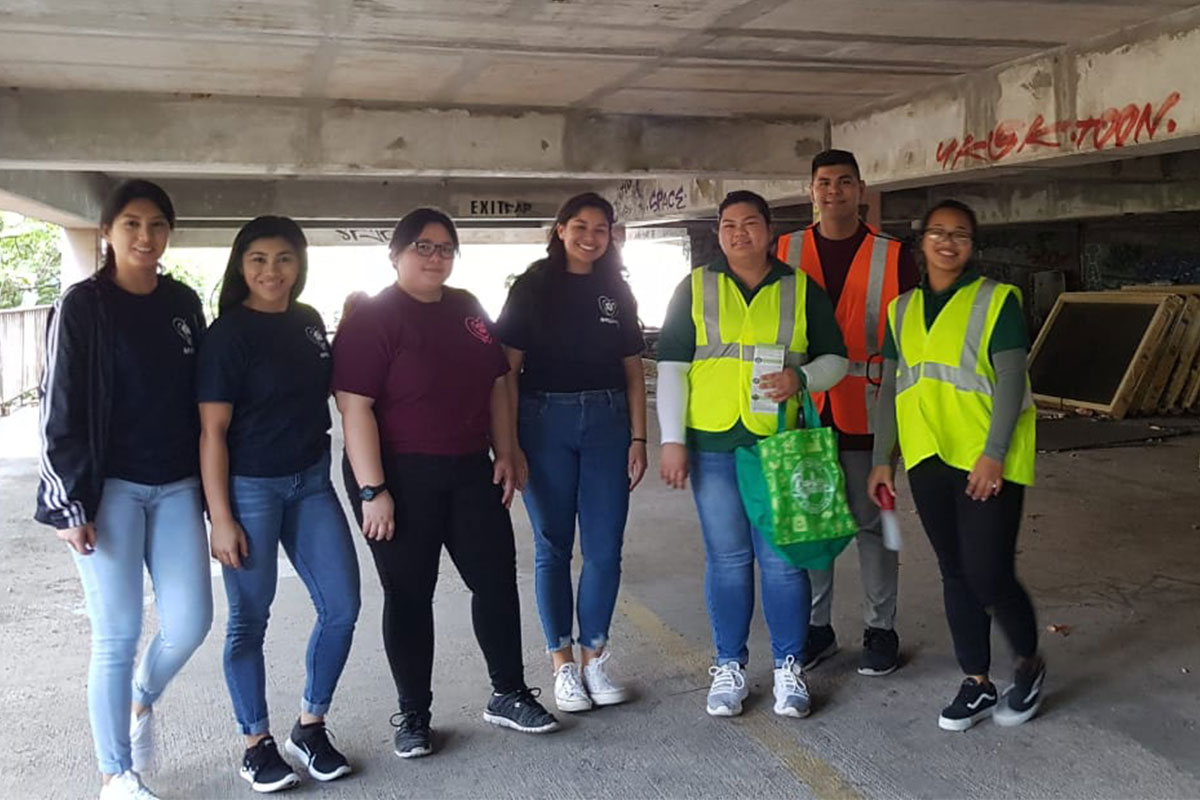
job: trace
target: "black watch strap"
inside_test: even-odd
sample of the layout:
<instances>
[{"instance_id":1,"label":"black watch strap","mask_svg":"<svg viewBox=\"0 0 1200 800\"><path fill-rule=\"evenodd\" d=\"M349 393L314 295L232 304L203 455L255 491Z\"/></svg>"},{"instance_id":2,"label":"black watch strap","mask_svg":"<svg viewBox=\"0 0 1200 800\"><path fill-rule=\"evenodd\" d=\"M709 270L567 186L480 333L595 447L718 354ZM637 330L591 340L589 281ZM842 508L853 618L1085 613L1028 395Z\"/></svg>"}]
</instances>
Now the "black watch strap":
<instances>
[{"instance_id":1,"label":"black watch strap","mask_svg":"<svg viewBox=\"0 0 1200 800\"><path fill-rule=\"evenodd\" d=\"M366 486L360 487L359 493L360 499L364 502L368 502L374 499L387 490L386 483L373 486Z\"/></svg>"}]
</instances>

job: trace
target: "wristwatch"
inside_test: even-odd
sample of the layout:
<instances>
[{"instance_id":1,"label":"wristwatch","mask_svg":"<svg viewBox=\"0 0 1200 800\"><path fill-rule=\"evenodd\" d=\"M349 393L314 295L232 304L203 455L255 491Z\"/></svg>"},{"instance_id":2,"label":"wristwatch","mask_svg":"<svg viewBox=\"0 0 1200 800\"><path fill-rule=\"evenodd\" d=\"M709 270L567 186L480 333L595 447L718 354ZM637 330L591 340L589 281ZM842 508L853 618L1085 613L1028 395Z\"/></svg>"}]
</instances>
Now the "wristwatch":
<instances>
[{"instance_id":1,"label":"wristwatch","mask_svg":"<svg viewBox=\"0 0 1200 800\"><path fill-rule=\"evenodd\" d=\"M386 484L381 484L374 486L365 486L361 487L359 492L360 500L367 502L371 501L383 493L387 491Z\"/></svg>"}]
</instances>

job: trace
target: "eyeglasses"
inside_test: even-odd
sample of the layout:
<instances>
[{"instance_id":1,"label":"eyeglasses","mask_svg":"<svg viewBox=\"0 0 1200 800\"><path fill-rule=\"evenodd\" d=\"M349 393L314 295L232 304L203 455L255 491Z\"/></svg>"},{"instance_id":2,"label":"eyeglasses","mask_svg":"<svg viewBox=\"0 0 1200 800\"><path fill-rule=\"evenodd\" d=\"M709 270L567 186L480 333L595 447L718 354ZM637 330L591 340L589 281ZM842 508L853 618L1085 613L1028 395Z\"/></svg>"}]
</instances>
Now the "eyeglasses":
<instances>
[{"instance_id":1,"label":"eyeglasses","mask_svg":"<svg viewBox=\"0 0 1200 800\"><path fill-rule=\"evenodd\" d=\"M941 229L931 229L924 232L924 237L934 243L941 243L948 240L955 244L960 246L968 244L972 242L973 238L972 234L964 231L955 231L951 232Z\"/></svg>"},{"instance_id":2,"label":"eyeglasses","mask_svg":"<svg viewBox=\"0 0 1200 800\"><path fill-rule=\"evenodd\" d=\"M421 256L427 258L431 257L436 253L444 259L448 260L454 258L456 254L456 246L452 243L437 243L426 240L417 240L410 246Z\"/></svg>"}]
</instances>

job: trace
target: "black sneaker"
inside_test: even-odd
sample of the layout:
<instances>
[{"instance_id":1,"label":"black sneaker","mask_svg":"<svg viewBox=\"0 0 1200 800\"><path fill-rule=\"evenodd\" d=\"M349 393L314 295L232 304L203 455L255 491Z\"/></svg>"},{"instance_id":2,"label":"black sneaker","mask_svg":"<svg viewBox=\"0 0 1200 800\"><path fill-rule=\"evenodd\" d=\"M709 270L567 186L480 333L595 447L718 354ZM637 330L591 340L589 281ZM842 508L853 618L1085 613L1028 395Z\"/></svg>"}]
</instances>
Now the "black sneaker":
<instances>
[{"instance_id":1,"label":"black sneaker","mask_svg":"<svg viewBox=\"0 0 1200 800\"><path fill-rule=\"evenodd\" d=\"M1027 721L1037 713L1042 702L1042 688L1046 673L1045 662L1039 657L1035 663L1026 667L1017 667L1013 684L1005 690L994 714L994 721L999 725L1007 727L1019 725Z\"/></svg>"},{"instance_id":2,"label":"black sneaker","mask_svg":"<svg viewBox=\"0 0 1200 800\"><path fill-rule=\"evenodd\" d=\"M390 722L396 729L394 736L394 752L398 757L406 759L426 756L432 753L431 732L430 725L431 715L429 711L422 712L398 712L392 715Z\"/></svg>"},{"instance_id":3,"label":"black sneaker","mask_svg":"<svg viewBox=\"0 0 1200 800\"><path fill-rule=\"evenodd\" d=\"M264 793L274 792L300 784L300 778L280 755L273 737L268 736L260 741L253 747L245 750L239 775L251 784L252 789Z\"/></svg>"},{"instance_id":4,"label":"black sneaker","mask_svg":"<svg viewBox=\"0 0 1200 800\"><path fill-rule=\"evenodd\" d=\"M547 733L558 729L559 724L555 717L537 701L541 689L526 689L500 694L493 694L483 715L485 721L497 725L528 733Z\"/></svg>"},{"instance_id":5,"label":"black sneaker","mask_svg":"<svg viewBox=\"0 0 1200 800\"><path fill-rule=\"evenodd\" d=\"M869 627L864 630L863 641L863 648L858 673L867 676L883 676L894 672L898 666L898 636L894 630Z\"/></svg>"},{"instance_id":6,"label":"black sneaker","mask_svg":"<svg viewBox=\"0 0 1200 800\"><path fill-rule=\"evenodd\" d=\"M802 662L804 671L811 670L821 662L835 654L838 649L835 632L831 625L817 626L809 625Z\"/></svg>"},{"instance_id":7,"label":"black sneaker","mask_svg":"<svg viewBox=\"0 0 1200 800\"><path fill-rule=\"evenodd\" d=\"M286 751L302 761L313 778L319 781L331 781L350 773L352 770L345 756L336 749L330 740L330 735L322 721L307 725L303 725L297 720L285 745Z\"/></svg>"},{"instance_id":8,"label":"black sneaker","mask_svg":"<svg viewBox=\"0 0 1200 800\"><path fill-rule=\"evenodd\" d=\"M943 709L938 721L940 729L954 731L965 731L980 720L993 713L997 703L997 693L993 684L980 685L974 678L969 677L964 680L956 697L952 703Z\"/></svg>"}]
</instances>

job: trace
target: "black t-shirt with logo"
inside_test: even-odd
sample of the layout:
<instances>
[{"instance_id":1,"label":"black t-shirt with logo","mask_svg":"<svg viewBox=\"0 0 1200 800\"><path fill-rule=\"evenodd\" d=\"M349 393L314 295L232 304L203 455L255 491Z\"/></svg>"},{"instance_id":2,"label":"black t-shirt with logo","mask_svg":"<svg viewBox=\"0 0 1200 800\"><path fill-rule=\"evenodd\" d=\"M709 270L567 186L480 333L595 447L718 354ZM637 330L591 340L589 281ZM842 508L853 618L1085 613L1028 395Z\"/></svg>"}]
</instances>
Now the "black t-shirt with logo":
<instances>
[{"instance_id":1,"label":"black t-shirt with logo","mask_svg":"<svg viewBox=\"0 0 1200 800\"><path fill-rule=\"evenodd\" d=\"M591 273L584 275L551 270L539 264L520 277L512 287L497 324L501 343L524 352L523 369L520 381L522 390L554 392L573 392L608 389L624 389L626 385L623 358L643 352L644 343L637 315L636 302L627 284L620 276Z\"/></svg>"},{"instance_id":2,"label":"black t-shirt with logo","mask_svg":"<svg viewBox=\"0 0 1200 800\"><path fill-rule=\"evenodd\" d=\"M162 275L154 291L145 295L132 294L111 283L105 287L106 313L111 314L114 347L112 408L108 451L105 460L105 476L148 485L161 485L198 475L199 419L194 397L196 359L204 324L199 298L189 287Z\"/></svg>"},{"instance_id":3,"label":"black t-shirt with logo","mask_svg":"<svg viewBox=\"0 0 1200 800\"><path fill-rule=\"evenodd\" d=\"M286 312L266 313L239 306L224 310L208 331L199 359L196 399L200 402L225 402L233 404L232 420L227 435L231 475L254 477L277 477L301 472L316 463L329 449L330 415L328 405L332 367L331 351L322 319L312 307L294 302Z\"/></svg>"}]
</instances>

